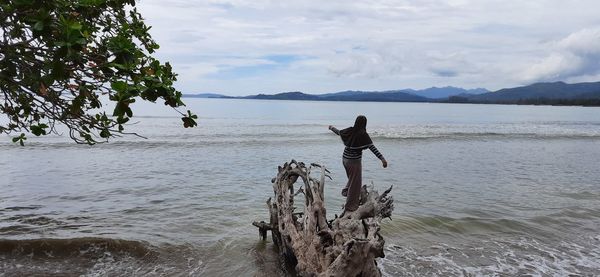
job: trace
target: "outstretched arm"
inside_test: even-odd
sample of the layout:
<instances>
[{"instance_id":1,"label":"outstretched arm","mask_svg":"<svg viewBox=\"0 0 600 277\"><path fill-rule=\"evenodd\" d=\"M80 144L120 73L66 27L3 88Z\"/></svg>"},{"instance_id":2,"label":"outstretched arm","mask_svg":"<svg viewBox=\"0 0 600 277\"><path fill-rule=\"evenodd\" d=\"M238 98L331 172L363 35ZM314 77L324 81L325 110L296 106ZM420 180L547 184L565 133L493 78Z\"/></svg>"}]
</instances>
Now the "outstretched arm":
<instances>
[{"instance_id":1,"label":"outstretched arm","mask_svg":"<svg viewBox=\"0 0 600 277\"><path fill-rule=\"evenodd\" d=\"M336 135L340 135L340 134L339 130L331 125L329 125L329 130L330 130L336 134Z\"/></svg>"},{"instance_id":2,"label":"outstretched arm","mask_svg":"<svg viewBox=\"0 0 600 277\"><path fill-rule=\"evenodd\" d=\"M369 148L382 162L383 167L386 168L387 166L387 162L385 158L383 156L378 150L373 143L369 147Z\"/></svg>"}]
</instances>

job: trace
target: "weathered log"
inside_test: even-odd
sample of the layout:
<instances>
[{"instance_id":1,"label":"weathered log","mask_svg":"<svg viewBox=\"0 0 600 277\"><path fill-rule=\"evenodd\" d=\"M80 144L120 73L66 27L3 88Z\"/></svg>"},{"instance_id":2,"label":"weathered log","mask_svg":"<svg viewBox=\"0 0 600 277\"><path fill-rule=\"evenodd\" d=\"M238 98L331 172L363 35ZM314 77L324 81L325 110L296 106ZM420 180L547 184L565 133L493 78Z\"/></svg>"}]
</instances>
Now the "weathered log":
<instances>
[{"instance_id":1,"label":"weathered log","mask_svg":"<svg viewBox=\"0 0 600 277\"><path fill-rule=\"evenodd\" d=\"M264 240L267 231L271 230L273 240L285 262L295 268L297 274L301 276L382 276L375 259L384 256L384 240L379 233L379 224L383 218L390 217L393 210L393 198L387 194L392 190L392 186L381 195L371 187L362 186L360 208L351 212L346 211L327 222L324 198L324 183L329 171L324 167L317 164L312 164L307 167L304 163L293 160L279 167L277 176L272 180L275 198L272 203L270 197L267 203L270 214L270 223L262 222L252 223L259 228L259 233ZM304 195L304 212L300 213L294 212L294 198L300 194ZM310 175L313 168L319 169L321 174L319 179L314 178ZM294 192L294 183L300 178L304 185Z\"/></svg>"}]
</instances>

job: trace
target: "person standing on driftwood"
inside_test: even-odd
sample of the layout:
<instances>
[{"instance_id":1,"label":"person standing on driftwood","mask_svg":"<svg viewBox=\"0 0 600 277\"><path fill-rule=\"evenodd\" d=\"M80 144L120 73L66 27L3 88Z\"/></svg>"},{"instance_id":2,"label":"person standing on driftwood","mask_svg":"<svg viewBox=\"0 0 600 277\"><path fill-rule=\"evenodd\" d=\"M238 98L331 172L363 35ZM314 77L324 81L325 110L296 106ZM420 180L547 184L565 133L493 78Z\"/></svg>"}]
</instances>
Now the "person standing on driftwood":
<instances>
[{"instance_id":1,"label":"person standing on driftwood","mask_svg":"<svg viewBox=\"0 0 600 277\"><path fill-rule=\"evenodd\" d=\"M340 130L330 125L328 129L340 136L345 146L343 154L343 163L348 179L346 186L342 191L342 195L347 197L344 210L350 212L356 210L359 206L362 183L362 151L368 148L380 159L384 168L387 168L387 161L375 146L366 130L367 118L363 115L359 115L356 119L353 127Z\"/></svg>"}]
</instances>

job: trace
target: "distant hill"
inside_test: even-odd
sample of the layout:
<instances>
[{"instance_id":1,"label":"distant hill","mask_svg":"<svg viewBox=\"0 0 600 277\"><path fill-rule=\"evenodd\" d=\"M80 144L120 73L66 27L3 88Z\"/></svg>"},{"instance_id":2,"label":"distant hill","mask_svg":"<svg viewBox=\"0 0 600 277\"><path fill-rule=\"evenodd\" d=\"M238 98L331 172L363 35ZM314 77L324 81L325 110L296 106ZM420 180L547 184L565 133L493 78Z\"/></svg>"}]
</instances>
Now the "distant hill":
<instances>
[{"instance_id":1,"label":"distant hill","mask_svg":"<svg viewBox=\"0 0 600 277\"><path fill-rule=\"evenodd\" d=\"M454 95L469 96L489 92L488 90L480 88L476 89L466 89L447 86L449 87L433 87L421 90L408 89L384 91L345 91L315 95L316 94L307 94L299 91L291 92L286 92L274 94L261 94L236 97L227 96L220 94L212 93L190 94L185 94L184 97L207 98L229 98L252 99L268 99L291 100L318 100L341 101L387 101L410 102L425 102L434 99L444 99Z\"/></svg>"},{"instance_id":2,"label":"distant hill","mask_svg":"<svg viewBox=\"0 0 600 277\"><path fill-rule=\"evenodd\" d=\"M331 93L323 94L319 95L323 97L327 97L338 96L336 97L343 96L354 96L369 93L371 92L363 91L356 91L348 90L350 91L346 91Z\"/></svg>"},{"instance_id":3,"label":"distant hill","mask_svg":"<svg viewBox=\"0 0 600 277\"><path fill-rule=\"evenodd\" d=\"M526 104L559 105L577 105L600 106L600 82L596 82L569 84L562 82L553 82L551 83L538 83L526 86L502 89L492 92L482 88L472 89L466 89L454 87L436 87L420 90L408 89L384 91L345 91L315 95L297 91L274 94L263 94L235 97L212 93L192 94L187 94L183 97L214 98L255 99L278 100L340 101L363 101L386 102L441 102L464 103Z\"/></svg>"},{"instance_id":4,"label":"distant hill","mask_svg":"<svg viewBox=\"0 0 600 277\"><path fill-rule=\"evenodd\" d=\"M531 99L551 99L555 100L560 99L570 100L577 99L600 99L600 82L568 84L563 82L554 82L550 83L538 83L526 86L503 89L496 91L467 97L470 102L516 102Z\"/></svg>"},{"instance_id":5,"label":"distant hill","mask_svg":"<svg viewBox=\"0 0 600 277\"><path fill-rule=\"evenodd\" d=\"M302 100L325 101L364 101L387 102L425 102L429 100L427 98L409 94L405 92L399 91L370 92L358 91L354 91L348 92L333 93L320 95L308 94L300 92L287 92L271 95L262 94L243 97L246 99L263 99L286 100Z\"/></svg>"},{"instance_id":6,"label":"distant hill","mask_svg":"<svg viewBox=\"0 0 600 277\"><path fill-rule=\"evenodd\" d=\"M257 99L280 100L320 100L318 95L307 94L300 92L283 92L285 93L280 93L272 95L263 94L253 95L244 97L242 98L249 99Z\"/></svg>"},{"instance_id":7,"label":"distant hill","mask_svg":"<svg viewBox=\"0 0 600 277\"><path fill-rule=\"evenodd\" d=\"M425 97L432 99L444 99L453 96L462 95L460 96L471 95L476 95L490 92L486 89L482 88L471 89L467 89L449 86L444 87L433 87L421 90L407 90L412 94Z\"/></svg>"},{"instance_id":8,"label":"distant hill","mask_svg":"<svg viewBox=\"0 0 600 277\"><path fill-rule=\"evenodd\" d=\"M194 98L232 98L232 97L220 94L212 93L202 93L198 94L183 94L183 97Z\"/></svg>"},{"instance_id":9,"label":"distant hill","mask_svg":"<svg viewBox=\"0 0 600 277\"><path fill-rule=\"evenodd\" d=\"M387 102L427 102L431 100L428 98L416 95L411 94L401 90L396 91L389 91L373 92L357 91L336 93L323 95L319 95L320 100L337 101L364 101Z\"/></svg>"},{"instance_id":10,"label":"distant hill","mask_svg":"<svg viewBox=\"0 0 600 277\"><path fill-rule=\"evenodd\" d=\"M360 97L357 95L367 95L370 93L393 93L400 92L414 95L431 99L445 99L450 96L461 95L475 95L489 92L489 90L482 88L471 89L467 89L449 86L444 87L433 87L425 89L419 90L411 89L407 89L388 91L373 92L361 91L346 91L334 93L323 94L318 96L327 97L339 97L343 96Z\"/></svg>"}]
</instances>

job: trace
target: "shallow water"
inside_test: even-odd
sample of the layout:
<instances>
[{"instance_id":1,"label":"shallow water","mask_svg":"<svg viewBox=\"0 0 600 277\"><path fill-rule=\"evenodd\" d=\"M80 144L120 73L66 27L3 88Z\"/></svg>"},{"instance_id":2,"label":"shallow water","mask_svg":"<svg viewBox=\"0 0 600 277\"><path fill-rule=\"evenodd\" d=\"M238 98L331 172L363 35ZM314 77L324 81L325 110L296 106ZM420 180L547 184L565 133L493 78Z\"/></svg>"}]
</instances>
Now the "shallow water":
<instances>
[{"instance_id":1,"label":"shallow water","mask_svg":"<svg viewBox=\"0 0 600 277\"><path fill-rule=\"evenodd\" d=\"M272 195L271 178L275 176L277 166L291 159L324 164L333 172L333 180L325 184L329 216L339 213L343 200L339 192L345 180L341 163L342 144L326 127L330 124L343 128L351 124L358 113L367 115L372 139L391 165L385 170L371 153L364 152L364 183L373 182L379 190L394 184L395 210L392 219L382 222L382 234L386 239L386 257L379 263L386 276L567 276L600 276L600 174L597 169L600 155L600 108L403 103L325 102L187 99L189 107L200 115L198 129L180 128L180 119L167 109L147 104L136 107L138 123L129 128L149 138L127 137L96 146L76 145L62 137L29 138L25 148L12 145L5 136L0 145L0 276L63 275L103 276L107 275L232 276L270 276L282 274L272 243L260 241L251 221L267 219L266 199Z\"/></svg>"}]
</instances>

